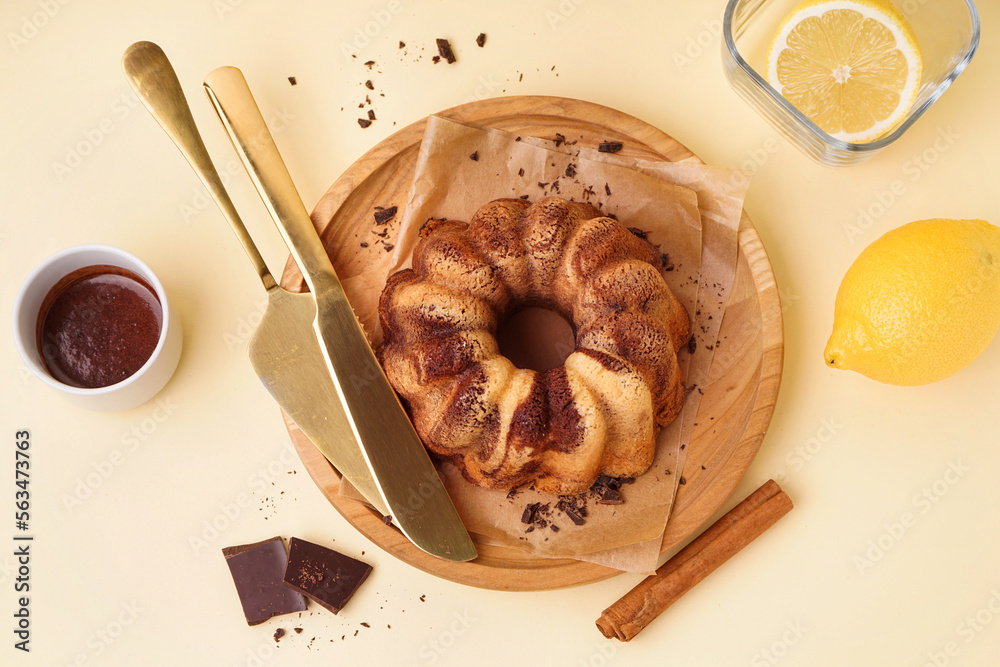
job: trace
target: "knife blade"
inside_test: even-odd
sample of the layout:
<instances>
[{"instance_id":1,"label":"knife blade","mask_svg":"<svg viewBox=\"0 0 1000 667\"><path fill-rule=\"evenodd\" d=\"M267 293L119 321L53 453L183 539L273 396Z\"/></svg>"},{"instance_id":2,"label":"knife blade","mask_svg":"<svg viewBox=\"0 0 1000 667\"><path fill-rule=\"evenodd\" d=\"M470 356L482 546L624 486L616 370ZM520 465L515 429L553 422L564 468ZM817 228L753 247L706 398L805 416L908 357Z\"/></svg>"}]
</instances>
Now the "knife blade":
<instances>
[{"instance_id":1,"label":"knife blade","mask_svg":"<svg viewBox=\"0 0 1000 667\"><path fill-rule=\"evenodd\" d=\"M251 363L268 392L317 448L365 497L383 515L388 514L359 447L355 444L341 404L329 375L312 326L316 311L315 301L308 295L288 292L277 284L233 204L213 164L196 125L176 74L162 49L152 42L136 42L123 54L122 65L126 78L139 98L179 149L211 194L242 244L268 295L267 305L247 347ZM304 384L311 388L307 396L300 390Z\"/></svg>"},{"instance_id":2,"label":"knife blade","mask_svg":"<svg viewBox=\"0 0 1000 667\"><path fill-rule=\"evenodd\" d=\"M281 232L318 305L314 327L332 377L354 435L361 448L380 493L398 528L415 546L437 557L459 562L476 558L476 549L413 426L384 373L349 302L341 284L241 72L237 68L225 67L212 71L205 80L206 91L244 165Z\"/></svg>"}]
</instances>

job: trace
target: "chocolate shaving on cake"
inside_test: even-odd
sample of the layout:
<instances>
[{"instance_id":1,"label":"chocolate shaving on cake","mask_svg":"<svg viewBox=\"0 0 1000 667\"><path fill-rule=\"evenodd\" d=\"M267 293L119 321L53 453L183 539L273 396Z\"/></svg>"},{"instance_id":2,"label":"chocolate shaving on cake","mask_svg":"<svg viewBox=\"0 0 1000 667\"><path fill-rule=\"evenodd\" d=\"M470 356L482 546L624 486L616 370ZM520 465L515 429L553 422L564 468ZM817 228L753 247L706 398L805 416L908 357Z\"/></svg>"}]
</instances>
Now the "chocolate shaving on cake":
<instances>
[{"instance_id":1,"label":"chocolate shaving on cake","mask_svg":"<svg viewBox=\"0 0 1000 667\"><path fill-rule=\"evenodd\" d=\"M450 64L451 64L457 61L449 41L446 39L437 38L436 42L440 57L446 60Z\"/></svg>"},{"instance_id":2,"label":"chocolate shaving on cake","mask_svg":"<svg viewBox=\"0 0 1000 667\"><path fill-rule=\"evenodd\" d=\"M373 122L369 119L365 118L358 118L357 121L360 127L363 128L368 128L372 123Z\"/></svg>"},{"instance_id":3,"label":"chocolate shaving on cake","mask_svg":"<svg viewBox=\"0 0 1000 667\"><path fill-rule=\"evenodd\" d=\"M383 225L390 221L397 213L398 207L396 206L391 206L387 208L379 207L375 207L374 218L377 225Z\"/></svg>"},{"instance_id":4,"label":"chocolate shaving on cake","mask_svg":"<svg viewBox=\"0 0 1000 667\"><path fill-rule=\"evenodd\" d=\"M367 111L368 119L371 120L376 120L376 118L374 110L370 109Z\"/></svg>"},{"instance_id":5,"label":"chocolate shaving on cake","mask_svg":"<svg viewBox=\"0 0 1000 667\"><path fill-rule=\"evenodd\" d=\"M480 33L476 38L476 43L481 49L485 45L486 39L486 33Z\"/></svg>"},{"instance_id":6,"label":"chocolate shaving on cake","mask_svg":"<svg viewBox=\"0 0 1000 667\"><path fill-rule=\"evenodd\" d=\"M406 44L402 41L399 41L398 48L401 49L405 48Z\"/></svg>"},{"instance_id":7,"label":"chocolate shaving on cake","mask_svg":"<svg viewBox=\"0 0 1000 667\"><path fill-rule=\"evenodd\" d=\"M604 153L615 153L621 151L623 148L623 142L600 142L598 147L598 151Z\"/></svg>"},{"instance_id":8,"label":"chocolate shaving on cake","mask_svg":"<svg viewBox=\"0 0 1000 667\"><path fill-rule=\"evenodd\" d=\"M289 76L288 79L289 83L293 86L297 85L297 81L295 76Z\"/></svg>"},{"instance_id":9,"label":"chocolate shaving on cake","mask_svg":"<svg viewBox=\"0 0 1000 667\"><path fill-rule=\"evenodd\" d=\"M373 83L370 79L365 81L365 87L369 89L370 90L374 90L374 85Z\"/></svg>"}]
</instances>

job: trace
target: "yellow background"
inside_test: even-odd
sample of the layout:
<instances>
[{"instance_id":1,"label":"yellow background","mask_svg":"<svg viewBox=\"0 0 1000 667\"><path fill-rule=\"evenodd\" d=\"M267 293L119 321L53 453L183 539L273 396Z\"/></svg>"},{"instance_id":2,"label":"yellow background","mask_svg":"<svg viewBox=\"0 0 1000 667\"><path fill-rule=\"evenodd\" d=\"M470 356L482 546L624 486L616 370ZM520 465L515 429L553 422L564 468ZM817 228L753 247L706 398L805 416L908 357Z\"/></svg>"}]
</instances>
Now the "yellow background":
<instances>
[{"instance_id":1,"label":"yellow background","mask_svg":"<svg viewBox=\"0 0 1000 667\"><path fill-rule=\"evenodd\" d=\"M810 162L737 97L725 80L719 55L723 2L558 0L481 3L362 0L333 2L220 0L162 2L7 0L0 9L0 258L4 279L0 288L0 426L0 628L14 627L14 433L30 429L32 466L31 654L15 651L11 630L0 632L0 663L50 665L471 665L986 665L1000 659L1000 498L997 418L1000 342L995 341L967 370L932 386L899 389L824 367L822 356L839 279L863 247L889 229L922 217L983 218L998 224L1000 55L991 36L1000 23L998 4L980 1L983 41L969 69L902 139L863 165L837 171ZM170 141L133 97L118 64L125 47L142 38L160 43L174 64L213 155L273 271L287 256L200 89L204 76L218 65L238 65L250 83L308 208L356 157L393 132L430 113L479 98L520 93L575 97L621 109L668 132L710 164L755 169L745 207L767 247L782 297L786 339L783 382L771 430L725 510L773 476L797 503L791 514L687 595L628 645L605 640L593 625L601 611L642 578L633 574L574 589L540 593L484 592L434 578L392 558L354 531L320 495L290 448L278 411L252 372L244 348L265 296L234 236ZM132 251L152 266L178 304L186 343L176 376L152 403L112 415L78 411L26 372L11 343L10 314L18 284L36 263L64 246L106 242ZM299 620L278 618L251 629L245 623L220 548L274 536L302 536L371 562L375 573L338 617L316 607ZM459 62L432 65L436 37L450 38ZM367 93L379 119L364 131L355 122ZM303 627L275 644L273 631Z\"/></svg>"}]
</instances>

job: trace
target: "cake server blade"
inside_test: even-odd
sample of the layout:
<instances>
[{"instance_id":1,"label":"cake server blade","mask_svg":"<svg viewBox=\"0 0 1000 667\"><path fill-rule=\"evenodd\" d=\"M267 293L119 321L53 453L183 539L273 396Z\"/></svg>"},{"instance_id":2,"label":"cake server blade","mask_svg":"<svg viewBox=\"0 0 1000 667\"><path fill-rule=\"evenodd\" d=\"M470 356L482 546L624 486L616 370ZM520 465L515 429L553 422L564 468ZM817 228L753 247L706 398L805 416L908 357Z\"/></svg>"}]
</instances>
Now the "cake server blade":
<instances>
[{"instance_id":1,"label":"cake server blade","mask_svg":"<svg viewBox=\"0 0 1000 667\"><path fill-rule=\"evenodd\" d=\"M397 526L414 545L432 555L452 561L466 561L477 557L476 549L413 426L386 377L354 313L341 284L240 70L225 66L210 73L204 82L208 95L254 183L275 220L316 301L317 311L314 327L353 433L358 440L376 484Z\"/></svg>"},{"instance_id":2,"label":"cake server blade","mask_svg":"<svg viewBox=\"0 0 1000 667\"><path fill-rule=\"evenodd\" d=\"M352 433L327 368L313 328L317 306L311 295L288 292L277 285L226 191L201 138L174 70L160 47L150 42L136 42L124 53L122 63L126 78L146 107L183 154L210 192L241 242L266 290L268 298L264 313L248 344L249 360L265 387L278 404L320 451L365 497L378 512L389 514Z\"/></svg>"}]
</instances>

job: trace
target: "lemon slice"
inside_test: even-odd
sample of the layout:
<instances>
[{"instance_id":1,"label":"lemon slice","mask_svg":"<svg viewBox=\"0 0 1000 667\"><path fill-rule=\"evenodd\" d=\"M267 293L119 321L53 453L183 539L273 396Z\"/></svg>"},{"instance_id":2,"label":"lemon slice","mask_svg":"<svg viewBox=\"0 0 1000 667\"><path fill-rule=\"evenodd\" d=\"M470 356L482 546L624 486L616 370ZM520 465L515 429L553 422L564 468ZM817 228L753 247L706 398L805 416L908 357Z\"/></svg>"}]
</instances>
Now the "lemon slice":
<instances>
[{"instance_id":1,"label":"lemon slice","mask_svg":"<svg viewBox=\"0 0 1000 667\"><path fill-rule=\"evenodd\" d=\"M847 142L862 143L874 140L893 130L904 118L915 100L920 82L922 61L916 37L905 17L896 7L883 0L808 0L795 8L782 24L771 44L767 61L767 77L770 84L800 111L828 134Z\"/></svg>"}]
</instances>

